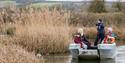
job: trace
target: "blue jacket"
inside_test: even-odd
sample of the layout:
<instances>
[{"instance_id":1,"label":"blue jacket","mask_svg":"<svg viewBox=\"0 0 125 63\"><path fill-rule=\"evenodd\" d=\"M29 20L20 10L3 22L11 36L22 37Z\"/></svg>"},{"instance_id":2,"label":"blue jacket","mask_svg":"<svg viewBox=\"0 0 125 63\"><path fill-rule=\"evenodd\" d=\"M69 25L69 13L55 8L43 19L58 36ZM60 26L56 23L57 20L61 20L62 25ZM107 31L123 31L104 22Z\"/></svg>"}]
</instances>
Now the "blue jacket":
<instances>
[{"instance_id":1,"label":"blue jacket","mask_svg":"<svg viewBox=\"0 0 125 63\"><path fill-rule=\"evenodd\" d=\"M96 24L98 33L104 33L104 24L101 22L102 23L98 23Z\"/></svg>"}]
</instances>

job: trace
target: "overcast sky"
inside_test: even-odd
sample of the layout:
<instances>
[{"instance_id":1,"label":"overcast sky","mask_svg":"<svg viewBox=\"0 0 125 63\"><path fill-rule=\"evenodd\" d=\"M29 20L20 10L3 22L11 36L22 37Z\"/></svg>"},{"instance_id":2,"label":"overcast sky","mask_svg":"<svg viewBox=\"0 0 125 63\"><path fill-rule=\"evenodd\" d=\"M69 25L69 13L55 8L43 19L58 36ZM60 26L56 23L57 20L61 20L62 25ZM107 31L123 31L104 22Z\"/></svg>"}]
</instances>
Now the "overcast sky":
<instances>
[{"instance_id":1,"label":"overcast sky","mask_svg":"<svg viewBox=\"0 0 125 63\"><path fill-rule=\"evenodd\" d=\"M47 0L50 1L92 1L90 0ZM117 0L105 0L108 1L119 1ZM121 0L121 1L125 1L125 0Z\"/></svg>"}]
</instances>

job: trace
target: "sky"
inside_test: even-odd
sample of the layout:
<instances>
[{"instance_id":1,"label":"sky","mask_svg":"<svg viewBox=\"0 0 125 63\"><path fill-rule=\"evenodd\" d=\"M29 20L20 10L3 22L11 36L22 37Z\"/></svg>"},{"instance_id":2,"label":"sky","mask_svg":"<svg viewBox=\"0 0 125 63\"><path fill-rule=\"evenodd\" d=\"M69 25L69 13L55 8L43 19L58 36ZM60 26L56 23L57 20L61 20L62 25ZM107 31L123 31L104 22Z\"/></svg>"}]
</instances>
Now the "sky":
<instances>
[{"instance_id":1,"label":"sky","mask_svg":"<svg viewBox=\"0 0 125 63\"><path fill-rule=\"evenodd\" d=\"M90 0L47 0L50 1L92 1ZM108 1L119 1L117 0L105 0ZM125 0L121 0L121 1L125 1Z\"/></svg>"}]
</instances>

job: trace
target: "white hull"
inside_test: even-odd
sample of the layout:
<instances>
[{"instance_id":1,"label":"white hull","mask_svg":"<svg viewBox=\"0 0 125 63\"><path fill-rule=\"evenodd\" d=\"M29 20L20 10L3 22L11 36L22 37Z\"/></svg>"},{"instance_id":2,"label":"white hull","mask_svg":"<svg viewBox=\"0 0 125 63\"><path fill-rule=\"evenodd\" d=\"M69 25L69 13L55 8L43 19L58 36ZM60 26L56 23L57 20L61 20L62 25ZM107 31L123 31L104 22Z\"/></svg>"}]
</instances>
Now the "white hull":
<instances>
[{"instance_id":1,"label":"white hull","mask_svg":"<svg viewBox=\"0 0 125 63\"><path fill-rule=\"evenodd\" d=\"M77 44L73 43L69 45L69 49L72 56L72 58L74 58L78 59L78 57L83 59L87 59L91 60L94 59L98 59L99 56L98 55L97 49L92 50L94 49L91 49L87 50L89 49L84 49L80 47L80 44Z\"/></svg>"},{"instance_id":2,"label":"white hull","mask_svg":"<svg viewBox=\"0 0 125 63\"><path fill-rule=\"evenodd\" d=\"M89 49L81 49L79 44L73 44L75 43L71 44L70 44L69 48L71 52L73 58L77 58L79 56L85 57L90 56L96 56L101 58L99 59L111 58L109 59L114 59L116 56L116 44L99 44L98 47L98 51L97 53L97 49L92 50L94 49L89 50L91 49L87 50Z\"/></svg>"},{"instance_id":3,"label":"white hull","mask_svg":"<svg viewBox=\"0 0 125 63\"><path fill-rule=\"evenodd\" d=\"M103 59L107 58L114 59L116 55L115 51L116 52L115 50L99 50L100 54L100 58Z\"/></svg>"},{"instance_id":4,"label":"white hull","mask_svg":"<svg viewBox=\"0 0 125 63\"><path fill-rule=\"evenodd\" d=\"M116 56L116 45L114 44L99 44L98 47L99 51L100 59L111 58L109 59L114 59Z\"/></svg>"}]
</instances>

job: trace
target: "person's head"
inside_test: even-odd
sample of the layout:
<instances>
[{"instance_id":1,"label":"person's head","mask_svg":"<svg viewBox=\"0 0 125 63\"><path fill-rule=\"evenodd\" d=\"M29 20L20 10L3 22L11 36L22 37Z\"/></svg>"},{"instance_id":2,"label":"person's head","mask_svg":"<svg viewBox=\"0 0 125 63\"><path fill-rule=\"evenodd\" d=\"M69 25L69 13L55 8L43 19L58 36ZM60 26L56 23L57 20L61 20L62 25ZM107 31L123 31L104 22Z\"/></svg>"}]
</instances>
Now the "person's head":
<instances>
[{"instance_id":1,"label":"person's head","mask_svg":"<svg viewBox=\"0 0 125 63\"><path fill-rule=\"evenodd\" d=\"M83 34L83 29L82 28L78 28L77 33Z\"/></svg>"},{"instance_id":2,"label":"person's head","mask_svg":"<svg viewBox=\"0 0 125 63\"><path fill-rule=\"evenodd\" d=\"M100 19L99 18L98 23L101 23L102 21L102 19Z\"/></svg>"},{"instance_id":3,"label":"person's head","mask_svg":"<svg viewBox=\"0 0 125 63\"><path fill-rule=\"evenodd\" d=\"M102 22L102 19L99 19L100 22Z\"/></svg>"},{"instance_id":4,"label":"person's head","mask_svg":"<svg viewBox=\"0 0 125 63\"><path fill-rule=\"evenodd\" d=\"M108 27L107 30L108 32L112 32L113 31L112 27Z\"/></svg>"}]
</instances>

